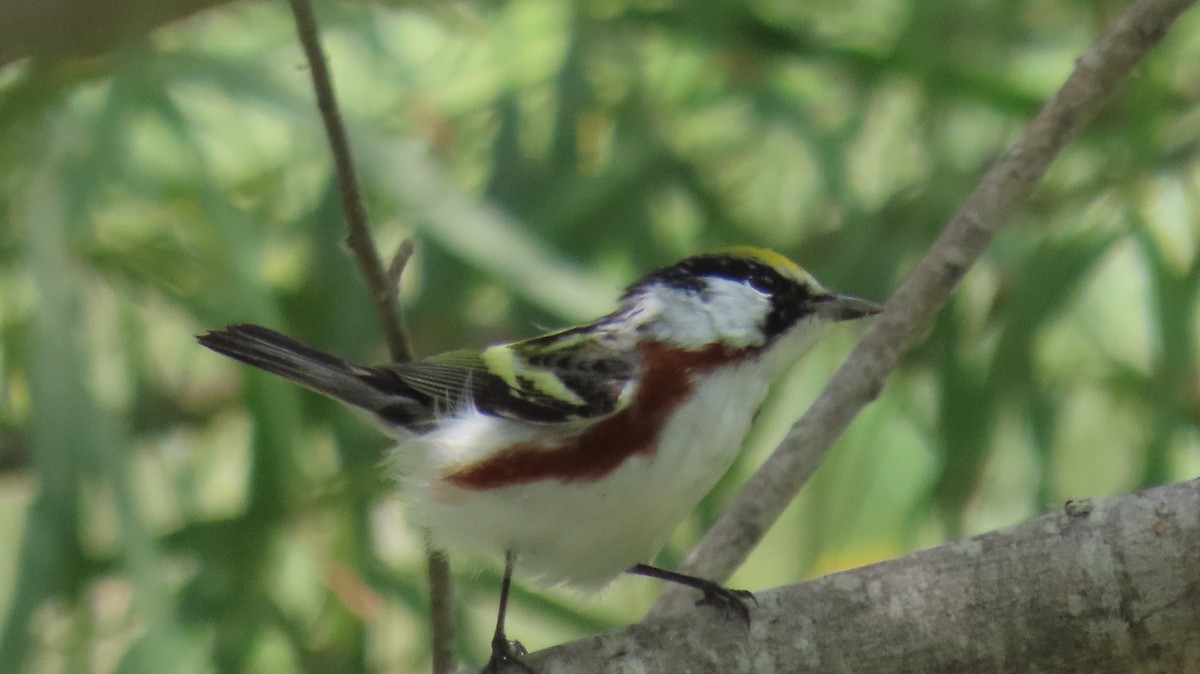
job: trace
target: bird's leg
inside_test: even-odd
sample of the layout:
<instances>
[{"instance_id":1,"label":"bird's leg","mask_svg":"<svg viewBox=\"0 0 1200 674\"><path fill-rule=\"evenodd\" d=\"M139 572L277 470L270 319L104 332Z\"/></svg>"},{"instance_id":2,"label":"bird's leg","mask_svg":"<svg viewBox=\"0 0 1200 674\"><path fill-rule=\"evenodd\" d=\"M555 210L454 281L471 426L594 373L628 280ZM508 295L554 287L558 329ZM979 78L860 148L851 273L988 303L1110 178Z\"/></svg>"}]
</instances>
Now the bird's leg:
<instances>
[{"instance_id":1,"label":"bird's leg","mask_svg":"<svg viewBox=\"0 0 1200 674\"><path fill-rule=\"evenodd\" d=\"M727 588L713 581L640 563L625 571L631 574L645 576L679 584L699 590L703 593L703 598L697 601L697 605L710 605L733 612L749 625L750 619L748 601L758 604L753 594L748 591Z\"/></svg>"},{"instance_id":2,"label":"bird's leg","mask_svg":"<svg viewBox=\"0 0 1200 674\"><path fill-rule=\"evenodd\" d=\"M507 609L507 605L515 559L515 554L511 551L507 551L505 557L505 568L502 583L498 614L496 627L491 644L492 653L487 666L483 669L484 674L498 674L504 665L513 663L531 674L535 671L520 660L519 656L526 654L526 649L516 640L511 641L507 639L504 628Z\"/></svg>"}]
</instances>

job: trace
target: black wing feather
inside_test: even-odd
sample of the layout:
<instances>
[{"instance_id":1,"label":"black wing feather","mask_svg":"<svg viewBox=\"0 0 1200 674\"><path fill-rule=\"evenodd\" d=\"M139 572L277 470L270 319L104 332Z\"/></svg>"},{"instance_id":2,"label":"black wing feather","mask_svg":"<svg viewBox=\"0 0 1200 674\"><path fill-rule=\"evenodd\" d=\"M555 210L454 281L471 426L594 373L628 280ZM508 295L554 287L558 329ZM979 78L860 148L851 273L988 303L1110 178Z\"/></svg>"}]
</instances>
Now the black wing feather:
<instances>
[{"instance_id":1,"label":"black wing feather","mask_svg":"<svg viewBox=\"0 0 1200 674\"><path fill-rule=\"evenodd\" d=\"M422 360L374 367L357 365L308 346L279 333L259 326L243 324L198 336L198 342L212 350L290 380L346 403L375 413L384 423L420 432L436 425L437 418L470 408L495 416L540 423L555 423L607 415L619 408L622 394L640 371L640 361L635 352L618 350L586 338L587 332L578 328L507 346L519 367L511 382L491 372L480 353L465 351L450 352ZM574 400L548 394L537 386L539 380L549 377L576 395Z\"/></svg>"}]
</instances>

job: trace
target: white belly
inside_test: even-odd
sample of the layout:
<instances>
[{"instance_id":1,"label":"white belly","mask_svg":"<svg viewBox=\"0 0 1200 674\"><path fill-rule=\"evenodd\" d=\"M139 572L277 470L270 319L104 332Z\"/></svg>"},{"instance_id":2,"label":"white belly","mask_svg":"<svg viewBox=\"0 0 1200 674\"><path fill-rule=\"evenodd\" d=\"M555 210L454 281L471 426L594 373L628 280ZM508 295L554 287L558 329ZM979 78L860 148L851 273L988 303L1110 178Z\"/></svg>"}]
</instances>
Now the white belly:
<instances>
[{"instance_id":1,"label":"white belly","mask_svg":"<svg viewBox=\"0 0 1200 674\"><path fill-rule=\"evenodd\" d=\"M739 451L754 414L765 397L773 374L769 363L761 362L725 367L710 373L669 420L662 442L653 454L632 455L613 471L597 479L562 481L555 479L482 490L464 489L439 479L448 469L482 458L495 448L534 437L547 429L473 413L402 445L396 452L409 458L424 457L424 464L404 478L410 523L429 531L436 546L450 550L488 553L499 559L507 549L516 552L518 573L534 576L549 584L566 583L586 588L600 588L635 563L651 561L673 531L730 466Z\"/></svg>"}]
</instances>

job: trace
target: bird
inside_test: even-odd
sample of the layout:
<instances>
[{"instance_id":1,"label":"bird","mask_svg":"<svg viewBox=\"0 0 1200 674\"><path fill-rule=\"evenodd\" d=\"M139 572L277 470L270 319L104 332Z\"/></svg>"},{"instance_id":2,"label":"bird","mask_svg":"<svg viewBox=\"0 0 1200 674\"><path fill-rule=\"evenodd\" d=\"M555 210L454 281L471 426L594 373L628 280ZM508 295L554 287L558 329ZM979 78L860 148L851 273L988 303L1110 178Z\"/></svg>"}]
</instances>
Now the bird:
<instances>
[{"instance_id":1,"label":"bird","mask_svg":"<svg viewBox=\"0 0 1200 674\"><path fill-rule=\"evenodd\" d=\"M368 413L397 442L392 461L410 525L428 532L436 549L503 556L505 565L488 672L511 662L523 665L524 648L504 633L508 596L514 569L548 585L564 584L588 590L600 589L623 573L654 577L700 589L705 603L728 607L748 618L750 593L650 565L671 534L731 466L777 375L804 355L826 326L881 313L879 304L828 290L790 258L771 250L744 246L694 255L650 272L624 289L614 311L591 322L521 341L448 352L417 360L366 366L331 355L264 327L242 323L200 335L197 341L211 350L289 380Z\"/></svg>"}]
</instances>

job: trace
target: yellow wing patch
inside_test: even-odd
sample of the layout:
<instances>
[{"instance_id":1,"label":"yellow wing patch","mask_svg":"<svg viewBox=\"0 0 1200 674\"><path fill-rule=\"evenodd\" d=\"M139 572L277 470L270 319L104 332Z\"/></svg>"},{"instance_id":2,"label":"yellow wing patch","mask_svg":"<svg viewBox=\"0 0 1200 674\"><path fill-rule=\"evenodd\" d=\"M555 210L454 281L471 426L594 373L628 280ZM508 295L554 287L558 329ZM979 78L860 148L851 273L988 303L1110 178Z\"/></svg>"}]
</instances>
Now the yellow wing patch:
<instances>
[{"instance_id":1,"label":"yellow wing patch","mask_svg":"<svg viewBox=\"0 0 1200 674\"><path fill-rule=\"evenodd\" d=\"M553 372L531 367L524 361L507 345L496 345L482 351L481 357L489 372L502 380L515 392L525 390L527 385L519 380L524 380L533 386L534 390L556 400L583 407L587 402L578 394L563 383Z\"/></svg>"}]
</instances>

